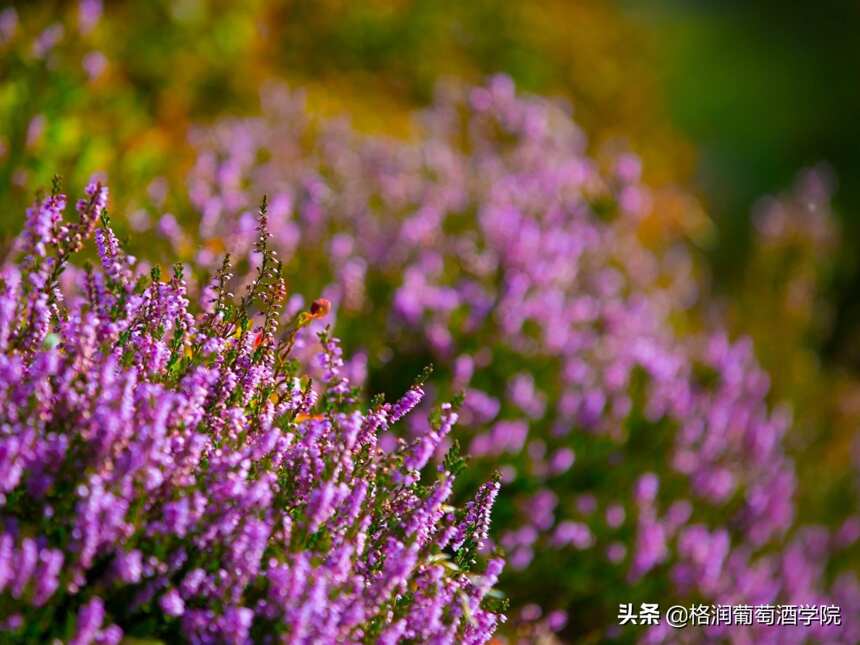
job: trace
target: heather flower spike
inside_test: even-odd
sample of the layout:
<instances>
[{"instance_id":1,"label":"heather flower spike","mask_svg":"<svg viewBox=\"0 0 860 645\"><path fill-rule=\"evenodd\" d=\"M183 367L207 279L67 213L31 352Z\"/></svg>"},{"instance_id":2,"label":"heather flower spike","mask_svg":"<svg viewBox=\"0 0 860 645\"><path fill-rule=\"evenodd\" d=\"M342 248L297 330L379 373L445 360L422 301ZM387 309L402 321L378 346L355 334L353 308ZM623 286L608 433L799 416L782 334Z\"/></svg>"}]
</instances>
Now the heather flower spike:
<instances>
[{"instance_id":1,"label":"heather flower spike","mask_svg":"<svg viewBox=\"0 0 860 645\"><path fill-rule=\"evenodd\" d=\"M482 570L460 545L443 542L439 536L468 534L476 544L485 535L493 496L484 486L463 513L451 505L453 473L428 470L423 483L404 481L400 469L404 461L422 469L431 451L402 445L391 453L376 449L376 436L414 408L416 385L392 415L381 402L367 411L353 397L339 343L326 329L317 340L300 314L284 330L279 323L287 295L282 268L269 249L265 200L260 210L258 251L263 260L247 296L237 303L229 291L233 268L225 258L196 311L180 264L165 282L157 268L147 275L128 261L104 211L105 188L93 183L79 204L77 225L62 220L64 196L56 191L32 208L14 255L0 268L0 586L4 639L21 642L118 643L127 636L199 643L368 643L387 642L486 643L504 618L500 603L488 600L503 563L495 557ZM78 272L62 294L66 307L52 310L40 287L94 235L100 264ZM315 379L288 352L297 341L306 348L318 342L323 378ZM457 416L446 408L432 444L450 432ZM315 321L327 315L332 304L320 298L305 314Z\"/></svg>"}]
</instances>

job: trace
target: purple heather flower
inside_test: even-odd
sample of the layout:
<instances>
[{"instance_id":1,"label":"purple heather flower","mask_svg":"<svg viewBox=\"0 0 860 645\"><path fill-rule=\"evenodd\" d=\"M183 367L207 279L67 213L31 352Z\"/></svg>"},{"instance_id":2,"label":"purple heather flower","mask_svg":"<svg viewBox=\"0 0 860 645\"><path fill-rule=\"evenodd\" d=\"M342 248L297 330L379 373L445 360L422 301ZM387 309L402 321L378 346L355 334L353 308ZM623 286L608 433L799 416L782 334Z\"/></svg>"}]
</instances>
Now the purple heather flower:
<instances>
[{"instance_id":1,"label":"purple heather flower","mask_svg":"<svg viewBox=\"0 0 860 645\"><path fill-rule=\"evenodd\" d=\"M619 504L613 504L607 508L605 517L606 519L606 524L611 528L619 528L624 522L626 514L624 508Z\"/></svg>"},{"instance_id":2,"label":"purple heather flower","mask_svg":"<svg viewBox=\"0 0 860 645\"><path fill-rule=\"evenodd\" d=\"M462 513L450 509L453 473L428 471L424 482L413 481L451 433L458 417L449 404L413 443L396 441L391 454L376 449L379 435L418 406L424 389L413 385L399 402L366 411L343 393L353 390L337 339L325 336L321 381L310 378L314 367L274 359L295 348L312 349L313 343L277 329L281 312L265 311L243 331L240 318L210 309L196 312L181 271L168 280L140 280L131 288L132 268L106 222L96 231L97 213L106 206L107 189L93 181L78 204L79 222L63 223L64 196L53 196L29 210L27 228L15 243L15 257L0 269L0 474L5 531L0 532L0 587L9 600L7 628L28 623L40 611L79 605L72 643L119 643L126 619L136 625L153 604L190 642L249 642L255 620L277 625L302 642L350 642L376 624L393 639L399 634L430 642L487 642L500 620L481 604L495 583L501 565L493 559L483 575L477 562L456 570L441 566L452 538L461 534L479 547L486 539L498 482L485 485ZM102 267L78 273L78 284L60 285L71 294L59 309L44 290L52 260L69 260L95 234ZM96 594L108 590L131 598L118 616ZM419 594L404 604L404 590L424 584L428 571L436 571L432 594ZM273 345L271 352L257 352L256 331L264 328ZM441 611L465 593L469 613ZM263 293L262 306L278 306L285 298ZM210 296L234 300L217 281ZM427 603L445 599L427 622ZM396 602L400 617L390 614Z\"/></svg>"},{"instance_id":3,"label":"purple heather flower","mask_svg":"<svg viewBox=\"0 0 860 645\"><path fill-rule=\"evenodd\" d=\"M61 41L65 33L64 27L58 23L51 25L41 32L33 42L32 49L33 56L40 59L46 57L49 52Z\"/></svg>"},{"instance_id":4,"label":"purple heather flower","mask_svg":"<svg viewBox=\"0 0 860 645\"><path fill-rule=\"evenodd\" d=\"M18 27L18 16L14 7L8 7L0 12L0 45L4 45L13 39Z\"/></svg>"},{"instance_id":5,"label":"purple heather flower","mask_svg":"<svg viewBox=\"0 0 860 645\"><path fill-rule=\"evenodd\" d=\"M571 545L578 549L585 549L593 546L593 539L590 529L584 524L579 522L569 521L563 521L557 527L554 534L553 541L556 546L562 546Z\"/></svg>"},{"instance_id":6,"label":"purple heather flower","mask_svg":"<svg viewBox=\"0 0 860 645\"><path fill-rule=\"evenodd\" d=\"M108 61L105 55L99 51L93 51L86 54L82 61L82 66L90 80L95 80L102 76L102 75L108 66Z\"/></svg>"},{"instance_id":7,"label":"purple heather flower","mask_svg":"<svg viewBox=\"0 0 860 645\"><path fill-rule=\"evenodd\" d=\"M398 401L391 405L388 415L390 424L394 424L418 405L424 397L424 391L421 385L414 385L408 389Z\"/></svg>"},{"instance_id":8,"label":"purple heather flower","mask_svg":"<svg viewBox=\"0 0 860 645\"><path fill-rule=\"evenodd\" d=\"M159 600L159 605L166 614L170 616L181 616L185 610L185 605L180 595L176 589L171 589L162 596Z\"/></svg>"},{"instance_id":9,"label":"purple heather flower","mask_svg":"<svg viewBox=\"0 0 860 645\"><path fill-rule=\"evenodd\" d=\"M89 33L96 25L100 19L102 14L103 8L102 0L79 0L78 7L78 24L80 32L85 35Z\"/></svg>"},{"instance_id":10,"label":"purple heather flower","mask_svg":"<svg viewBox=\"0 0 860 645\"><path fill-rule=\"evenodd\" d=\"M105 614L104 603L99 597L95 596L81 607L77 617L76 630L73 638L69 641L70 645L88 645L94 642L104 620Z\"/></svg>"}]
</instances>

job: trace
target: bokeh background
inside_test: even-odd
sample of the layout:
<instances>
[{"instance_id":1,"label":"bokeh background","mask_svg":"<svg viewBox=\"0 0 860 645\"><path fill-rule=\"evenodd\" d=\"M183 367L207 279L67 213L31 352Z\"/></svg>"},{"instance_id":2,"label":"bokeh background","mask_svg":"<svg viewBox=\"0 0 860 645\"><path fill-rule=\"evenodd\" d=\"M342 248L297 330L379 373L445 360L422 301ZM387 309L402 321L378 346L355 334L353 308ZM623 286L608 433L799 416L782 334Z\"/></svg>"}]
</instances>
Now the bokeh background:
<instances>
[{"instance_id":1,"label":"bokeh background","mask_svg":"<svg viewBox=\"0 0 860 645\"><path fill-rule=\"evenodd\" d=\"M598 159L629 148L641 157L654 202L646 227L654 245L682 236L696 251L709 296L705 315L726 316L735 331L752 335L758 357L773 379L772 399L789 401L796 419L788 445L799 458L800 514L811 521L835 522L857 485L857 425L860 413L860 132L858 4L836 0L809 2L602 1L404 0L349 2L342 0L188 0L137 2L104 2L6 2L0 12L0 246L5 250L33 196L59 173L71 194L76 195L93 172L105 171L112 188L115 226L131 248L156 242L136 238L123 215L150 207L156 193L162 209L187 222L196 217L183 182L195 158L188 137L193 125L258 111L260 88L275 80L305 91L310 111L323 116L345 115L359 131L405 139L416 136L413 111L429 104L439 81L449 77L477 83L498 72L508 73L522 91L563 98L589 138L589 151ZM764 196L786 191L802 168L818 164L833 179L836 218L828 235L803 230L774 244L762 240L754 224Z\"/></svg>"}]
</instances>

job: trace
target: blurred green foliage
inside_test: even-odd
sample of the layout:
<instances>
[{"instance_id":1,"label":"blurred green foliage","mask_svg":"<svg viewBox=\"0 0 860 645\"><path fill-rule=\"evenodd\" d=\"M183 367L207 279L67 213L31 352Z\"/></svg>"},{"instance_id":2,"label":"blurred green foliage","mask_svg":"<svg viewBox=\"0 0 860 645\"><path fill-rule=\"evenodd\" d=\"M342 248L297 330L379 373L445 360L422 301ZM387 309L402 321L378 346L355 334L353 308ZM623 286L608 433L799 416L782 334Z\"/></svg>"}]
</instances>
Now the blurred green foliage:
<instances>
[{"instance_id":1,"label":"blurred green foliage","mask_svg":"<svg viewBox=\"0 0 860 645\"><path fill-rule=\"evenodd\" d=\"M414 1L352 3L330 0L134 2L119 0L106 3L104 17L91 33L79 34L76 2L15 2L21 22L14 38L0 47L4 80L0 94L0 122L6 153L0 160L0 198L16 214L57 171L73 191L95 170L107 171L114 193L138 201L150 180L162 174L179 183L188 162L186 143L189 124L257 109L259 88L268 80L283 79L306 90L311 107L324 114L347 113L360 129L403 136L413 133L412 111L428 102L438 80L451 76L479 82L489 73L507 72L523 89L567 98L597 148L604 144L630 146L645 157L649 176L662 184L684 178L692 155L687 145L675 135L656 97L656 79L643 54L644 38L610 5L596 1L528 3L482 0L473 3ZM53 23L65 26L57 45L42 58L33 55L32 42ZM83 62L92 52L102 53L108 63L98 78L88 78ZM42 115L46 130L27 145L27 134L34 117ZM0 236L11 234L14 216L0 227Z\"/></svg>"},{"instance_id":2,"label":"blurred green foliage","mask_svg":"<svg viewBox=\"0 0 860 645\"><path fill-rule=\"evenodd\" d=\"M720 230L719 242L710 253L719 287L731 294L750 270L751 242L748 211L759 196L784 189L799 169L824 160L833 166L839 184L835 199L842 226L841 246L833 249L838 259L824 289L835 308L832 328L818 338L819 348L829 361L856 369L860 364L860 262L860 219L854 216L860 209L860 128L856 123L860 105L860 90L857 86L860 54L855 32L860 21L860 4L841 0L779 2L772 0L711 2L667 0L650 0L644 3L623 3L653 37L654 62L663 72L663 93L674 124L695 143L698 155L696 181Z\"/></svg>"}]
</instances>

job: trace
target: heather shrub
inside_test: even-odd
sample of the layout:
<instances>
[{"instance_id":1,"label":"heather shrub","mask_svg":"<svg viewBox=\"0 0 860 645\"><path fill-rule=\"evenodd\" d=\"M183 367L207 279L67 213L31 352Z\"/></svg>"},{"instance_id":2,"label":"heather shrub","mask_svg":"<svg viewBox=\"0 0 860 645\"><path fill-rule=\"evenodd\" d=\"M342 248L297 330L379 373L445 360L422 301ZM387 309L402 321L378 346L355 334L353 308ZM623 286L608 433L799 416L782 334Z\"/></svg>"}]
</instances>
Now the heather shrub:
<instances>
[{"instance_id":1,"label":"heather shrub","mask_svg":"<svg viewBox=\"0 0 860 645\"><path fill-rule=\"evenodd\" d=\"M107 188L91 183L73 221L65 221L66 199L57 189L28 210L25 229L0 273L0 622L6 642L119 643L125 636L206 643L299 642L486 642L502 618L500 597L492 591L503 562L495 555L476 568L477 552L483 548L499 480L487 480L461 509L450 505L453 481L463 464L454 455L437 463L432 456L459 417L454 405L437 406L422 437L380 450L377 436L400 422L423 398L420 380L393 404L376 397L369 407L362 405L345 373L340 343L324 327L330 304L322 298L289 318L282 312L288 294L283 266L269 245L264 202L256 224L256 276L238 299L230 291L230 260L223 260L198 306L192 304L180 265L165 277L124 253L106 216ZM74 264L94 236L99 267ZM317 354L312 372L306 371L291 355L300 350Z\"/></svg>"},{"instance_id":2,"label":"heather shrub","mask_svg":"<svg viewBox=\"0 0 860 645\"><path fill-rule=\"evenodd\" d=\"M9 79L0 97L0 202L16 204L59 168L75 187L102 168L133 206L147 191L154 204L117 222L140 259L127 258L93 203L80 224L61 225L59 194L34 209L2 280L8 345L2 423L4 492L0 618L13 640L155 634L166 640L238 640L278 634L311 640L483 640L500 606L490 588L500 565L496 546L510 553L502 584L515 606L503 636L533 640L552 630L565 640L705 638L693 628L673 634L616 627L619 602L841 603L845 628L710 629L705 636L746 641L858 640L858 499L856 420L856 382L821 367L814 342L829 321L813 275L835 252L826 187L814 173L764 209L747 278L728 305L732 324L714 314L689 243L675 235L704 223L682 196L671 213L642 182L640 160L624 153L607 164L601 145L622 130L649 159L650 175L684 175L685 156L648 99L652 66L635 31L602 3L381 3L377 6L281 2L24 3L0 11L0 51ZM261 118L229 120L193 134L198 161L189 178L190 210L177 199L176 180L189 152L183 142L189 120L247 108L247 98L264 79L285 77L307 87L310 109L295 94L267 91ZM440 71L469 77L506 67L533 88L571 96L591 138L553 101L517 96L506 77L479 88L446 87L416 125L408 121L409 106L426 101ZM268 191L271 244L283 264L261 252L257 202ZM66 261L93 231L101 270L77 268ZM495 509L493 538L481 542L496 471L504 485ZM308 116L348 105L357 125ZM19 221L15 207L0 218L0 250ZM178 260L185 269L163 280L149 262ZM456 413L469 468L447 434ZM432 379L402 391L430 361L438 366ZM412 136L409 142L360 135L361 128ZM345 361L325 326L330 320L352 358ZM371 396L380 390L399 403L387 407ZM363 502L341 497L368 484ZM757 342L736 338L727 329L750 331ZM793 415L777 401L787 394L796 407ZM570 40L571 22L590 37ZM384 48L362 46L369 31Z\"/></svg>"},{"instance_id":3,"label":"heather shrub","mask_svg":"<svg viewBox=\"0 0 860 645\"><path fill-rule=\"evenodd\" d=\"M195 262L213 266L224 243L236 249L239 273L253 275L245 256L255 249L254 194L270 193L273 242L286 266L311 267L300 289L308 296L321 292L333 302L338 332L350 349L367 358L367 390L391 390L393 376L432 360L442 367L428 387L440 401L461 387L466 392L460 422L472 432L466 448L479 473L499 469L505 487L497 504L494 540L510 553L503 583L515 604L511 634L549 628L568 638L631 638L636 628L614 629L620 602L809 603L840 602L850 623L860 598L856 576L832 564L845 549L856 549L856 537L799 525L795 510L796 474L784 440L792 419L787 409L769 401L769 377L758 365L750 341L730 339L720 321L700 318L696 265L684 240L662 240L653 251L642 242L650 202L637 157L625 154L605 168L588 155L585 137L563 108L545 99L517 96L509 79L499 76L482 88L443 87L432 109L422 115L423 134L413 143L361 136L342 123L310 119L297 96L275 89L264 96L262 117L228 120L193 137L200 154L189 179L189 197L201 216L198 230L183 233L172 216L131 222L142 230L153 225L178 251L198 239ZM850 642L858 637L856 621L847 627L707 628L708 637L790 642L812 637ZM408 437L422 437L432 430L416 415L408 426ZM669 636L663 625L646 633L653 640ZM395 432L383 438L395 446Z\"/></svg>"}]
</instances>

